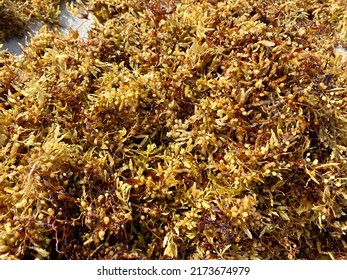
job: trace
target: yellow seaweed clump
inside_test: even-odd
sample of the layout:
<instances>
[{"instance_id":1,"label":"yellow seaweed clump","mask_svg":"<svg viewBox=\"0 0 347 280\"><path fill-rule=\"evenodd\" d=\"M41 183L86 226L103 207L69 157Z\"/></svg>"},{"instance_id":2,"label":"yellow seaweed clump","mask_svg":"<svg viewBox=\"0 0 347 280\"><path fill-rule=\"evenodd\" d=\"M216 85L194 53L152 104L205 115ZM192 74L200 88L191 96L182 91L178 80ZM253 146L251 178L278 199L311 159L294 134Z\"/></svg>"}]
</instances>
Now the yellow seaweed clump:
<instances>
[{"instance_id":1,"label":"yellow seaweed clump","mask_svg":"<svg viewBox=\"0 0 347 280\"><path fill-rule=\"evenodd\" d=\"M29 24L33 23L33 20L42 21L48 24L53 24L58 25L58 19L60 12L61 5L63 1L59 0L47 0L43 1L33 0L0 0L0 42L5 41L15 36L19 36L23 35L23 31L27 29Z\"/></svg>"},{"instance_id":2,"label":"yellow seaweed clump","mask_svg":"<svg viewBox=\"0 0 347 280\"><path fill-rule=\"evenodd\" d=\"M22 55L16 58L4 51L0 53L0 143L0 259L315 259L346 259L347 203L346 179L347 175L347 114L346 59L335 48L345 49L347 20L344 1L261 1L168 0L164 1L85 0L86 7L98 18L87 39L80 39L74 31L65 37L58 32L45 27L34 37Z\"/></svg>"},{"instance_id":3,"label":"yellow seaweed clump","mask_svg":"<svg viewBox=\"0 0 347 280\"><path fill-rule=\"evenodd\" d=\"M11 1L5 0L1 0L0 3L0 42L4 41L10 37L15 35L19 35L24 27L24 23L16 9L14 3Z\"/></svg>"}]
</instances>

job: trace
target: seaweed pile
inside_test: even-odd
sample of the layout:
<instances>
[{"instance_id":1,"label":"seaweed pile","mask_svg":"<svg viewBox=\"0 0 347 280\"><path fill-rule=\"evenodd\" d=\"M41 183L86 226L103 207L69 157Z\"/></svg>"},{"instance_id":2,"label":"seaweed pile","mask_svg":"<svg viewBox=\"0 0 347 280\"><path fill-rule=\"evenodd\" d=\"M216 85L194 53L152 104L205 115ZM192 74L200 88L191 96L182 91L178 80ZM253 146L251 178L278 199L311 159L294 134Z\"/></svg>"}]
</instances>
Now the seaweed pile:
<instances>
[{"instance_id":1,"label":"seaweed pile","mask_svg":"<svg viewBox=\"0 0 347 280\"><path fill-rule=\"evenodd\" d=\"M23 28L25 28L25 25L21 17L16 10L12 2L10 2L6 0L0 0L0 42L10 38L11 36L16 35L20 35Z\"/></svg>"},{"instance_id":2,"label":"seaweed pile","mask_svg":"<svg viewBox=\"0 0 347 280\"><path fill-rule=\"evenodd\" d=\"M347 89L346 60L334 50L347 46L347 8L345 0L247 0L90 0L83 3L98 19L86 39L80 39L75 31L63 36L55 28L43 27L23 51L23 56L14 56L5 51L0 53L0 259L347 259ZM45 8L58 1L21 1L33 7L46 3Z\"/></svg>"}]
</instances>

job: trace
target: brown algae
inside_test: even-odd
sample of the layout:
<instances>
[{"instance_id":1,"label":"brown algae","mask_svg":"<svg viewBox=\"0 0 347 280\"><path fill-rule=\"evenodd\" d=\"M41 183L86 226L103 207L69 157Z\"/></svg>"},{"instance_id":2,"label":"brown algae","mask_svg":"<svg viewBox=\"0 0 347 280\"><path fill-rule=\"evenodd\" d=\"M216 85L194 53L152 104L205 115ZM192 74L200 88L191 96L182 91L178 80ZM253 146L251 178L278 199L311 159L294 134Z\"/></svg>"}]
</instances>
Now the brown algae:
<instances>
[{"instance_id":1,"label":"brown algae","mask_svg":"<svg viewBox=\"0 0 347 280\"><path fill-rule=\"evenodd\" d=\"M1 50L0 57L0 259L343 259L347 259L347 161L347 87L346 62L335 51L335 46L347 46L347 17L345 0L274 1L152 0L90 0L83 3L98 18L87 39L80 39L74 31L65 37L51 27L43 27L18 57ZM52 7L46 20L53 22L58 10L57 1L19 1L40 15L43 7ZM3 23L6 17L13 18L10 6L18 1L2 0L0 23L0 39L9 38ZM17 32L25 21L25 12L17 12L17 22L6 22Z\"/></svg>"}]
</instances>

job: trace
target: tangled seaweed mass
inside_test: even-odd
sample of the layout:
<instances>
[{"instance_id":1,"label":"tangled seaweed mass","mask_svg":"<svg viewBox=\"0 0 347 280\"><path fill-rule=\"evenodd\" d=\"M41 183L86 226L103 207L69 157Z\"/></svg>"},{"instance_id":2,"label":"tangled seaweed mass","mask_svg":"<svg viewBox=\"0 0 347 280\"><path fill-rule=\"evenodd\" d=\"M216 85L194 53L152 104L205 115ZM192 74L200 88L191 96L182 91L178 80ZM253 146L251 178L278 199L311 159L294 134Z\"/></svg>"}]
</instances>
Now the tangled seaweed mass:
<instances>
[{"instance_id":1,"label":"tangled seaweed mass","mask_svg":"<svg viewBox=\"0 0 347 280\"><path fill-rule=\"evenodd\" d=\"M0 259L347 259L347 83L346 59L335 50L347 47L347 8L345 0L170 0L91 0L73 4L75 8L83 4L97 19L87 39L80 39L73 30L66 36L46 24L23 50L23 56L13 56L5 50L0 53ZM29 19L35 18L54 24L59 11L59 1L1 0L0 39L8 38L8 30L15 32ZM14 12L10 7L21 7Z\"/></svg>"}]
</instances>

